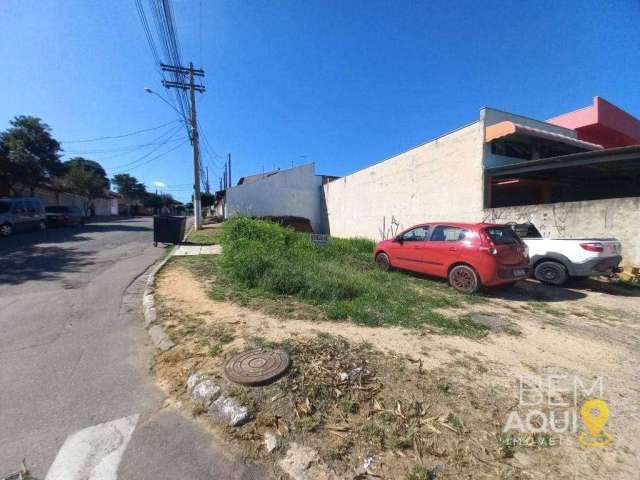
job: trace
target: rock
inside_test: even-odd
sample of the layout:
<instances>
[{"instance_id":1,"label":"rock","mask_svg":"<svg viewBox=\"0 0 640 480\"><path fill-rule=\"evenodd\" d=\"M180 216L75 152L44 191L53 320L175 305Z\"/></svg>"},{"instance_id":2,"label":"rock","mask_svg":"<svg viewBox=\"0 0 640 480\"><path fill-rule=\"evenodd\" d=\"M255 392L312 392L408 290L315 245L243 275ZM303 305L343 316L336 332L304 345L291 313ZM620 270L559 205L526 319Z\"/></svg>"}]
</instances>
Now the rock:
<instances>
[{"instance_id":1,"label":"rock","mask_svg":"<svg viewBox=\"0 0 640 480\"><path fill-rule=\"evenodd\" d=\"M196 403L202 405L207 409L211 404L211 403L219 397L221 393L221 389L213 380L207 379L197 383L192 392L192 400Z\"/></svg>"},{"instance_id":2,"label":"rock","mask_svg":"<svg viewBox=\"0 0 640 480\"><path fill-rule=\"evenodd\" d=\"M372 466L374 462L374 458L372 457L365 457L363 460L362 464L360 465L356 471L356 475L364 475L368 473L368 471Z\"/></svg>"},{"instance_id":3,"label":"rock","mask_svg":"<svg viewBox=\"0 0 640 480\"><path fill-rule=\"evenodd\" d=\"M150 328L148 332L152 340L156 347L164 351L165 351L171 348L175 345L173 341L167 336L163 328L159 325L155 325Z\"/></svg>"},{"instance_id":4,"label":"rock","mask_svg":"<svg viewBox=\"0 0 640 480\"><path fill-rule=\"evenodd\" d=\"M339 478L323 463L322 463L317 452L309 447L303 446L293 442L283 458L279 461L279 465L285 473L295 480L336 480Z\"/></svg>"},{"instance_id":5,"label":"rock","mask_svg":"<svg viewBox=\"0 0 640 480\"><path fill-rule=\"evenodd\" d=\"M207 376L204 372L198 371L192 374L191 374L187 380L187 387L189 391L193 390L194 387L201 381L207 379Z\"/></svg>"},{"instance_id":6,"label":"rock","mask_svg":"<svg viewBox=\"0 0 640 480\"><path fill-rule=\"evenodd\" d=\"M342 372L338 373L337 377L340 383L345 382L349 380L349 381L356 377L362 371L362 367L356 367L351 370L347 373L348 372Z\"/></svg>"},{"instance_id":7,"label":"rock","mask_svg":"<svg viewBox=\"0 0 640 480\"><path fill-rule=\"evenodd\" d=\"M226 423L230 426L239 426L249 420L249 413L247 408L240 405L231 397L219 396L211 405L208 410L209 415L213 416L221 422Z\"/></svg>"},{"instance_id":8,"label":"rock","mask_svg":"<svg viewBox=\"0 0 640 480\"><path fill-rule=\"evenodd\" d=\"M264 436L264 440L265 446L267 453L271 453L272 452L279 447L280 443L278 437L272 433L270 432L265 432Z\"/></svg>"}]
</instances>

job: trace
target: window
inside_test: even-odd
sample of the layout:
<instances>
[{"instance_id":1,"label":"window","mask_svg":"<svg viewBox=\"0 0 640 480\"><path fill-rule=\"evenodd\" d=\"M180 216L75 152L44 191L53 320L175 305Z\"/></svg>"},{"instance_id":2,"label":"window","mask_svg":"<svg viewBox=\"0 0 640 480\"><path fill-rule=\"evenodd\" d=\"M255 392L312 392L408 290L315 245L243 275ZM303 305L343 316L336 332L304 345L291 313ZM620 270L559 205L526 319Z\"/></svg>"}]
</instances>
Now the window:
<instances>
[{"instance_id":1,"label":"window","mask_svg":"<svg viewBox=\"0 0 640 480\"><path fill-rule=\"evenodd\" d=\"M47 213L63 213L66 211L66 207L62 206L48 206L44 208Z\"/></svg>"},{"instance_id":2,"label":"window","mask_svg":"<svg viewBox=\"0 0 640 480\"><path fill-rule=\"evenodd\" d=\"M510 245L519 244L520 241L517 235L513 229L509 227L491 227L485 229L486 233L488 234L492 241L496 245Z\"/></svg>"},{"instance_id":3,"label":"window","mask_svg":"<svg viewBox=\"0 0 640 480\"><path fill-rule=\"evenodd\" d=\"M516 233L520 238L542 238L542 236L535 226L529 222L524 224L512 224L510 225Z\"/></svg>"},{"instance_id":4,"label":"window","mask_svg":"<svg viewBox=\"0 0 640 480\"><path fill-rule=\"evenodd\" d=\"M426 241L428 234L428 227L417 227L407 232L402 235L402 241Z\"/></svg>"},{"instance_id":5,"label":"window","mask_svg":"<svg viewBox=\"0 0 640 480\"><path fill-rule=\"evenodd\" d=\"M24 203L21 201L17 201L16 203L15 201L13 208L13 212L17 214L22 214L26 213Z\"/></svg>"},{"instance_id":6,"label":"window","mask_svg":"<svg viewBox=\"0 0 640 480\"><path fill-rule=\"evenodd\" d=\"M34 202L30 200L25 200L24 202L25 204L27 213L31 215L36 214L37 210L35 202Z\"/></svg>"},{"instance_id":7,"label":"window","mask_svg":"<svg viewBox=\"0 0 640 480\"><path fill-rule=\"evenodd\" d=\"M436 226L431 237L430 241L460 241L464 240L467 235L468 231L460 227L444 226Z\"/></svg>"}]
</instances>

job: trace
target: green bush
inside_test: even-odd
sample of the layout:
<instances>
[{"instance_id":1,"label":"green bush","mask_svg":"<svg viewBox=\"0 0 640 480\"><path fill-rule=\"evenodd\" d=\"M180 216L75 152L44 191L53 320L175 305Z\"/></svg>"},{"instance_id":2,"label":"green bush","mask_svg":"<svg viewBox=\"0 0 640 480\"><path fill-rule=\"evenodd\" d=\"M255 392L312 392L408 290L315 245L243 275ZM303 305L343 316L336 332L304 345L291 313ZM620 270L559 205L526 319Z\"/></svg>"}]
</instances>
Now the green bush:
<instances>
[{"instance_id":1,"label":"green bush","mask_svg":"<svg viewBox=\"0 0 640 480\"><path fill-rule=\"evenodd\" d=\"M245 217L236 217L225 222L223 237L222 272L226 279L246 288L269 295L291 295L318 307L331 319L348 319L360 324L375 325L391 324L417 327L428 323L448 333L476 335L476 327L464 320L451 319L435 311L436 308L459 306L461 297L451 290L436 282L416 279L405 274L394 272L383 272L376 268L372 256L374 243L364 239L331 239L324 245L313 245L309 236L270 222L260 221Z\"/></svg>"}]
</instances>

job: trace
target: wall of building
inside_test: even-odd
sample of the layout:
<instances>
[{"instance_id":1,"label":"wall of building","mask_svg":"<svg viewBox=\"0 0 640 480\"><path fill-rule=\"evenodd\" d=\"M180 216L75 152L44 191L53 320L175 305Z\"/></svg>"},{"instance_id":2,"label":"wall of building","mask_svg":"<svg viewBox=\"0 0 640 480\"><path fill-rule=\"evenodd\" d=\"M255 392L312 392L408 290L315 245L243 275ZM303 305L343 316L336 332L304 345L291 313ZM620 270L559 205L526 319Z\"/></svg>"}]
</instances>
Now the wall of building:
<instances>
[{"instance_id":1,"label":"wall of building","mask_svg":"<svg viewBox=\"0 0 640 480\"><path fill-rule=\"evenodd\" d=\"M225 213L226 218L241 214L259 217L268 216L293 216L305 218L309 220L315 233L323 233L323 228L321 202L322 177L315 174L314 163L308 164L281 171L253 183L239 185L226 190Z\"/></svg>"},{"instance_id":2,"label":"wall of building","mask_svg":"<svg viewBox=\"0 0 640 480\"><path fill-rule=\"evenodd\" d=\"M482 122L476 122L381 162L331 182L324 186L327 219L331 235L341 237L361 237L377 240L391 237L400 231L417 223L443 220L476 221L482 216L483 202L483 179L482 156L484 133Z\"/></svg>"},{"instance_id":3,"label":"wall of building","mask_svg":"<svg viewBox=\"0 0 640 480\"><path fill-rule=\"evenodd\" d=\"M640 197L635 197L588 201L559 203L498 208L485 210L483 221L501 223L514 222L523 223L531 220L545 237L570 238L606 238L613 237L617 238L622 242L623 254L623 265L628 266L640 266L640 243L637 238L640 233Z\"/></svg>"}]
</instances>

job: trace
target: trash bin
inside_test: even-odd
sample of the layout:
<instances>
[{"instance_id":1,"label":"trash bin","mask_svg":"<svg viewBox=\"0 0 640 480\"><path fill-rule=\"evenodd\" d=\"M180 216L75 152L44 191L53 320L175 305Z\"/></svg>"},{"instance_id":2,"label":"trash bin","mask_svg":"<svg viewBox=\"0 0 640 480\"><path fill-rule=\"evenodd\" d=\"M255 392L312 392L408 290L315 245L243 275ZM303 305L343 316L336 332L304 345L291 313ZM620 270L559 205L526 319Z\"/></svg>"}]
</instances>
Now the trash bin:
<instances>
[{"instance_id":1,"label":"trash bin","mask_svg":"<svg viewBox=\"0 0 640 480\"><path fill-rule=\"evenodd\" d=\"M157 246L158 243L177 244L181 242L185 232L186 216L154 216L154 246Z\"/></svg>"}]
</instances>

